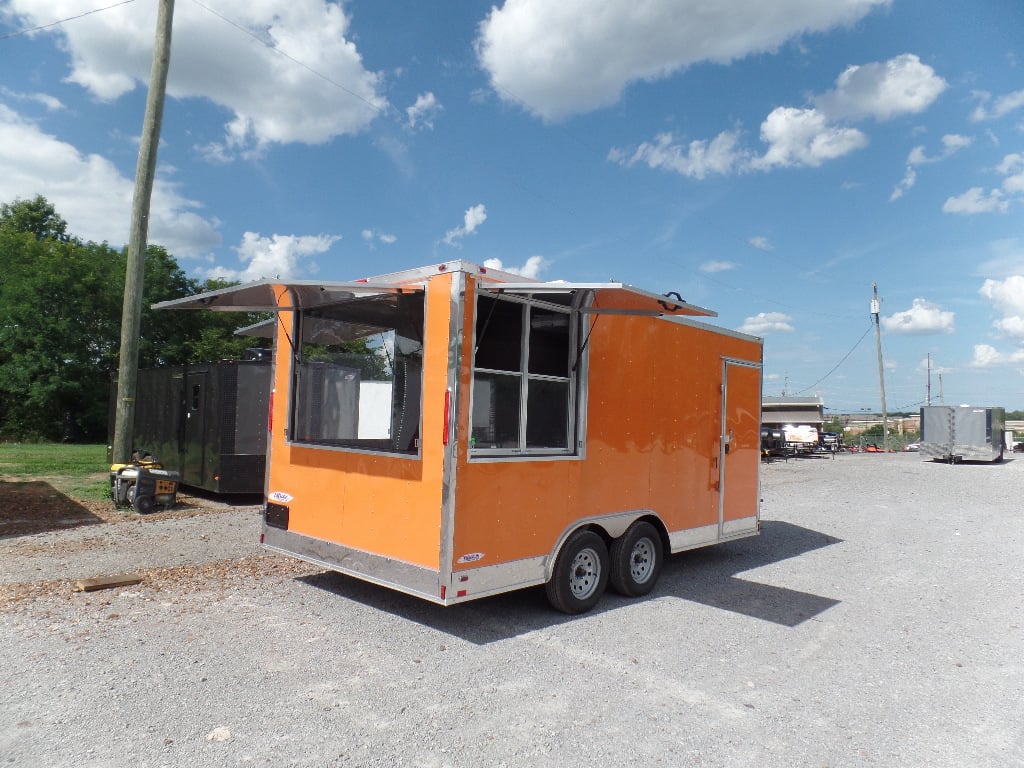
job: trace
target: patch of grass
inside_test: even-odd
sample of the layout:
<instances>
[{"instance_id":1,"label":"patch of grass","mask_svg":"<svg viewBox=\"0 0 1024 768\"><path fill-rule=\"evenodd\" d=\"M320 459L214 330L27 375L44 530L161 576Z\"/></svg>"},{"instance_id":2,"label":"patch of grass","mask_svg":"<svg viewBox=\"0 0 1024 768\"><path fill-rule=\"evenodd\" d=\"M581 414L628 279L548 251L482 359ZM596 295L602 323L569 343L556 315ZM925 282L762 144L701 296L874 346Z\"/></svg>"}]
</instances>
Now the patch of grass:
<instances>
[{"instance_id":1,"label":"patch of grass","mask_svg":"<svg viewBox=\"0 0 1024 768\"><path fill-rule=\"evenodd\" d=\"M29 480L45 480L58 490L73 498L97 500L105 498L109 495L109 464L106 457L106 444L88 445L53 443L0 443L0 475Z\"/></svg>"}]
</instances>

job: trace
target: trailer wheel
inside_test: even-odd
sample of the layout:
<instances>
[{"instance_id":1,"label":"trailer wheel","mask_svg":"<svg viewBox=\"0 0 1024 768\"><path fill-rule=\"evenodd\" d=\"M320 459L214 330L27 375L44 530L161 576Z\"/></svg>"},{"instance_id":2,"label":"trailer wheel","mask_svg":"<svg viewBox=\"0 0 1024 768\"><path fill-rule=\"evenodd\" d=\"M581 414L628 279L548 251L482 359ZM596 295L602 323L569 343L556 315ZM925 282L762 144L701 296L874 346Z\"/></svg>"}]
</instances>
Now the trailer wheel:
<instances>
[{"instance_id":1,"label":"trailer wheel","mask_svg":"<svg viewBox=\"0 0 1024 768\"><path fill-rule=\"evenodd\" d=\"M609 576L609 555L604 540L593 531L581 530L572 534L566 542L557 558L551 579L547 582L546 589L548 600L555 609L568 614L579 614L590 610L598 601L606 588Z\"/></svg>"},{"instance_id":2,"label":"trailer wheel","mask_svg":"<svg viewBox=\"0 0 1024 768\"><path fill-rule=\"evenodd\" d=\"M649 593L657 582L663 562L663 550L661 538L653 525L645 521L636 521L623 535L612 542L610 555L611 563L610 580L613 588L621 594L628 596L640 596Z\"/></svg>"}]
</instances>

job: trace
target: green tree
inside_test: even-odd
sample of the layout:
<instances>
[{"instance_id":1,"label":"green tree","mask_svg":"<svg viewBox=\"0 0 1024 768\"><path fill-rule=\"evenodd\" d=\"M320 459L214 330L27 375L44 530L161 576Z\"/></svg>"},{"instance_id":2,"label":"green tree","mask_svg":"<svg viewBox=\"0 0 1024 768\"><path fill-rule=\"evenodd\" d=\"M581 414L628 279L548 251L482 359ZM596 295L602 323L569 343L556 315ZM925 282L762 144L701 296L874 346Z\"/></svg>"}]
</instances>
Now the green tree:
<instances>
[{"instance_id":1,"label":"green tree","mask_svg":"<svg viewBox=\"0 0 1024 768\"><path fill-rule=\"evenodd\" d=\"M37 195L32 201L16 200L12 203L0 204L0 230L33 234L37 240L53 239L64 243L70 239L67 234L67 225L64 219L58 215L54 207L42 195Z\"/></svg>"},{"instance_id":2,"label":"green tree","mask_svg":"<svg viewBox=\"0 0 1024 768\"><path fill-rule=\"evenodd\" d=\"M64 221L44 198L0 206L0 435L18 438L106 438L111 385L117 370L126 260L126 253L103 243L83 242L68 235ZM235 313L152 310L152 304L228 285L219 281L201 283L187 277L170 253L158 246L149 246L146 256L139 367L240 357L245 347L260 344L261 340L233 335L236 328L255 322L254 316Z\"/></svg>"},{"instance_id":3,"label":"green tree","mask_svg":"<svg viewBox=\"0 0 1024 768\"><path fill-rule=\"evenodd\" d=\"M836 433L841 435L844 431L844 427L840 418L836 417L832 417L831 419L823 424L823 431Z\"/></svg>"},{"instance_id":4,"label":"green tree","mask_svg":"<svg viewBox=\"0 0 1024 768\"><path fill-rule=\"evenodd\" d=\"M66 432L73 437L81 430L83 420L90 425L105 408L105 397L98 405L92 398L105 383L107 364L117 346L110 343L109 333L112 323L104 301L113 252L103 246L99 254L70 240L36 239L34 233L8 232L0 233L0 275L0 378L4 407L2 426L5 432L22 436L59 437Z\"/></svg>"}]
</instances>

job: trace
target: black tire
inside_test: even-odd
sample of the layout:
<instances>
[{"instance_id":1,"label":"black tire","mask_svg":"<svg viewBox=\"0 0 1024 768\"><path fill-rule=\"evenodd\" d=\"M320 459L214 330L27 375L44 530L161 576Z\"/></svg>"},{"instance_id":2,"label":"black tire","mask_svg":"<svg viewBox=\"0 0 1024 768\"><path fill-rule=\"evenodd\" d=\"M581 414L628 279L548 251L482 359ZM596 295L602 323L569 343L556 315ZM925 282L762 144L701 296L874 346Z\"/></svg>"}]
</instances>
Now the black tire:
<instances>
[{"instance_id":1,"label":"black tire","mask_svg":"<svg viewBox=\"0 0 1024 768\"><path fill-rule=\"evenodd\" d=\"M148 514L152 512L154 508L154 501L153 497L146 495L136 494L134 499L132 505L136 512L140 514Z\"/></svg>"},{"instance_id":2,"label":"black tire","mask_svg":"<svg viewBox=\"0 0 1024 768\"><path fill-rule=\"evenodd\" d=\"M612 542L610 554L611 566L610 582L614 590L623 595L634 597L644 595L651 591L657 582L663 563L663 546L661 538L653 525L645 521L636 521L623 535Z\"/></svg>"},{"instance_id":3,"label":"black tire","mask_svg":"<svg viewBox=\"0 0 1024 768\"><path fill-rule=\"evenodd\" d=\"M573 615L583 613L594 607L606 589L609 577L609 554L603 538L592 531L582 530L573 533L567 540L558 556L551 578L546 585L547 596L552 607L564 613Z\"/></svg>"}]
</instances>

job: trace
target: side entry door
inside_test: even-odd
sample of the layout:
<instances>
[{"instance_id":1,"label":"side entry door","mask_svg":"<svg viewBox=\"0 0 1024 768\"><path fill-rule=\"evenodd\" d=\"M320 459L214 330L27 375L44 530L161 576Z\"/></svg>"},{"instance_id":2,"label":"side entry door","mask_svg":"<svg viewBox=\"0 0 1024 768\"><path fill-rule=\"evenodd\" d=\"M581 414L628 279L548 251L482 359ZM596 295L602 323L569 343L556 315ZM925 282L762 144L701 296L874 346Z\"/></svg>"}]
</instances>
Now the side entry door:
<instances>
[{"instance_id":1,"label":"side entry door","mask_svg":"<svg viewBox=\"0 0 1024 768\"><path fill-rule=\"evenodd\" d=\"M759 513L759 487L761 396L761 366L757 363L723 357L722 417L721 421L719 497L719 538L726 538L756 529Z\"/></svg>"},{"instance_id":2,"label":"side entry door","mask_svg":"<svg viewBox=\"0 0 1024 768\"><path fill-rule=\"evenodd\" d=\"M183 404L184 438L181 448L181 462L182 482L188 484L202 487L206 480L206 445L207 431L206 427L207 411L207 375L205 371L187 373L184 383L184 400Z\"/></svg>"}]
</instances>

